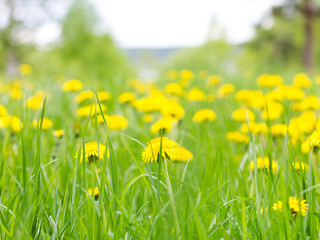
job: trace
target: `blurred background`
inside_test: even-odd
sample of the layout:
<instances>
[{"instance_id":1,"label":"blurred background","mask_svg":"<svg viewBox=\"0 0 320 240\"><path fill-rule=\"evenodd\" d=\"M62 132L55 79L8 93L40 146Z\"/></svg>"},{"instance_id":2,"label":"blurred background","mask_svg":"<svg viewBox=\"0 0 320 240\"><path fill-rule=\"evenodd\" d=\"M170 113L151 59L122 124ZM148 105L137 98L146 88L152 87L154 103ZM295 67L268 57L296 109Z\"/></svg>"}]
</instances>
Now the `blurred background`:
<instances>
[{"instance_id":1,"label":"blurred background","mask_svg":"<svg viewBox=\"0 0 320 240\"><path fill-rule=\"evenodd\" d=\"M21 63L26 63L32 66L34 76L41 78L77 78L84 80L120 81L132 77L138 77L145 81L160 80L169 69L189 69L196 72L210 72L210 74L253 77L260 73L281 74L288 72L307 72L318 75L318 66L320 59L320 2L316 0L172 0L153 1L147 0L120 0L114 1L92 0L0 0L0 76L16 77Z\"/></svg>"}]
</instances>

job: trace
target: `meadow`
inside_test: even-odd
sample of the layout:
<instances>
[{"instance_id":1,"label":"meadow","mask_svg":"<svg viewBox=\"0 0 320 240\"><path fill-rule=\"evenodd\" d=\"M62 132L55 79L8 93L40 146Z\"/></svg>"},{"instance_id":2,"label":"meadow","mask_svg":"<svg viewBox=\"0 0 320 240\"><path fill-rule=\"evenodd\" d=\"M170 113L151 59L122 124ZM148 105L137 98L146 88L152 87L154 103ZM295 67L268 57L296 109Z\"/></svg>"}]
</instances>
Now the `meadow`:
<instances>
[{"instance_id":1,"label":"meadow","mask_svg":"<svg viewBox=\"0 0 320 240\"><path fill-rule=\"evenodd\" d=\"M218 76L209 71L170 70L161 81L145 82L135 78L127 79L125 83L117 85L102 81L97 84L93 80L73 79L62 76L48 77L49 81L35 81L31 66L25 64L20 66L20 74L16 79L2 78L0 82L0 239L319 239L319 191L320 101L317 96L320 86L320 77L310 77L299 72L287 76L248 73L238 77Z\"/></svg>"}]
</instances>

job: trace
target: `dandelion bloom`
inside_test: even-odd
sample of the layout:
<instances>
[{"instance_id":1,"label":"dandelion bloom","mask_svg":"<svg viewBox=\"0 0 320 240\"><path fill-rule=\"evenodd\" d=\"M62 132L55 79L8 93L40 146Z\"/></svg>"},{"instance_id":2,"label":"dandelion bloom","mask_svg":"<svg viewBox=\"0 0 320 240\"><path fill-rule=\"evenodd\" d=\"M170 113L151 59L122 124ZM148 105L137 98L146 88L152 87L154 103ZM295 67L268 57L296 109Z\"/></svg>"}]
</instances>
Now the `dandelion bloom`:
<instances>
[{"instance_id":1,"label":"dandelion bloom","mask_svg":"<svg viewBox=\"0 0 320 240\"><path fill-rule=\"evenodd\" d=\"M268 157L264 157L264 158L259 157L256 159L257 163L257 169L260 170L266 170L268 173L270 169L270 161ZM271 160L271 168L273 172L277 170L278 168L278 164L273 160ZM255 167L255 163L253 159L250 163L249 169L253 171Z\"/></svg>"},{"instance_id":2,"label":"dandelion bloom","mask_svg":"<svg viewBox=\"0 0 320 240\"><path fill-rule=\"evenodd\" d=\"M249 143L249 137L246 135L236 131L231 131L233 132L228 132L226 135L226 136L229 142L230 141L231 141L239 143L247 143L245 144Z\"/></svg>"},{"instance_id":3,"label":"dandelion bloom","mask_svg":"<svg viewBox=\"0 0 320 240\"><path fill-rule=\"evenodd\" d=\"M281 115L283 111L283 105L277 102L268 102L266 107L265 108L262 113L264 119L267 120L267 119L272 120L278 119Z\"/></svg>"},{"instance_id":4,"label":"dandelion bloom","mask_svg":"<svg viewBox=\"0 0 320 240\"><path fill-rule=\"evenodd\" d=\"M319 99L315 96L308 96L300 102L295 102L293 105L293 110L298 110L302 111L309 110L315 110L320 108L320 103Z\"/></svg>"},{"instance_id":5,"label":"dandelion bloom","mask_svg":"<svg viewBox=\"0 0 320 240\"><path fill-rule=\"evenodd\" d=\"M306 170L308 169L308 165L306 163L302 162L293 162L292 164L295 169L299 171L302 170Z\"/></svg>"},{"instance_id":6,"label":"dandelion bloom","mask_svg":"<svg viewBox=\"0 0 320 240\"><path fill-rule=\"evenodd\" d=\"M219 96L224 97L228 96L229 95L235 91L235 86L232 84L226 84L222 85L219 89Z\"/></svg>"},{"instance_id":7,"label":"dandelion bloom","mask_svg":"<svg viewBox=\"0 0 320 240\"><path fill-rule=\"evenodd\" d=\"M251 110L243 108L240 108L238 109L234 111L233 110L232 117L233 119L240 122L244 122L248 120L249 121L253 121L255 120L255 116L253 112Z\"/></svg>"},{"instance_id":8,"label":"dandelion bloom","mask_svg":"<svg viewBox=\"0 0 320 240\"><path fill-rule=\"evenodd\" d=\"M289 87L285 86L285 89L283 89L285 96L286 99L295 101L300 100L302 100L303 99L305 95L303 91L301 89L293 87Z\"/></svg>"},{"instance_id":9,"label":"dandelion bloom","mask_svg":"<svg viewBox=\"0 0 320 240\"><path fill-rule=\"evenodd\" d=\"M99 191L98 187L93 188L95 189L90 188L88 189L88 193L90 196L94 196L95 200L98 200L99 196Z\"/></svg>"},{"instance_id":10,"label":"dandelion bloom","mask_svg":"<svg viewBox=\"0 0 320 240\"><path fill-rule=\"evenodd\" d=\"M181 78L186 80L190 80L194 78L194 74L191 70L185 69L183 70L181 70L180 74Z\"/></svg>"},{"instance_id":11,"label":"dandelion bloom","mask_svg":"<svg viewBox=\"0 0 320 240\"><path fill-rule=\"evenodd\" d=\"M27 99L26 105L28 109L31 109L36 110L42 107L43 99L42 97L38 96L32 96Z\"/></svg>"},{"instance_id":12,"label":"dandelion bloom","mask_svg":"<svg viewBox=\"0 0 320 240\"><path fill-rule=\"evenodd\" d=\"M127 104L127 103L130 104L134 103L136 99L135 94L130 92L124 92L126 93L122 93L119 97L118 100L120 103Z\"/></svg>"},{"instance_id":13,"label":"dandelion bloom","mask_svg":"<svg viewBox=\"0 0 320 240\"><path fill-rule=\"evenodd\" d=\"M177 83L170 83L165 86L165 93L169 94L170 95L182 96L184 95L184 91L182 87Z\"/></svg>"},{"instance_id":14,"label":"dandelion bloom","mask_svg":"<svg viewBox=\"0 0 320 240\"><path fill-rule=\"evenodd\" d=\"M83 86L82 82L76 79L72 79L67 81L62 85L62 90L65 92L73 91L77 91L81 90Z\"/></svg>"},{"instance_id":15,"label":"dandelion bloom","mask_svg":"<svg viewBox=\"0 0 320 240\"><path fill-rule=\"evenodd\" d=\"M47 118L43 118L42 121L42 130L46 130L52 127L52 125L53 125L51 120ZM40 128L40 126L41 120L37 121L38 120L33 120L32 124L33 128Z\"/></svg>"},{"instance_id":16,"label":"dandelion bloom","mask_svg":"<svg viewBox=\"0 0 320 240\"><path fill-rule=\"evenodd\" d=\"M107 123L107 125L109 130L119 130L124 129L128 127L128 122L126 118L120 115L110 115L112 116L105 115L105 119ZM99 115L98 117L98 121L99 123L103 123L104 121L102 115Z\"/></svg>"},{"instance_id":17,"label":"dandelion bloom","mask_svg":"<svg viewBox=\"0 0 320 240\"><path fill-rule=\"evenodd\" d=\"M169 116L164 116L156 122L151 126L151 131L153 134L160 133L162 130L165 134L165 132L170 132L173 126L173 125L176 121L175 119Z\"/></svg>"},{"instance_id":18,"label":"dandelion bloom","mask_svg":"<svg viewBox=\"0 0 320 240\"><path fill-rule=\"evenodd\" d=\"M193 122L201 123L210 121L214 121L216 118L216 114L213 110L209 109L201 109L194 114L193 118Z\"/></svg>"},{"instance_id":19,"label":"dandelion bloom","mask_svg":"<svg viewBox=\"0 0 320 240\"><path fill-rule=\"evenodd\" d=\"M11 116L9 115L3 115L5 116L0 116L0 128L8 128L10 126L11 122Z\"/></svg>"},{"instance_id":20,"label":"dandelion bloom","mask_svg":"<svg viewBox=\"0 0 320 240\"><path fill-rule=\"evenodd\" d=\"M134 102L134 106L140 111L147 113L149 113L155 111L160 111L163 105L167 100L164 96L160 95L155 95L157 96L152 96L141 98Z\"/></svg>"},{"instance_id":21,"label":"dandelion bloom","mask_svg":"<svg viewBox=\"0 0 320 240\"><path fill-rule=\"evenodd\" d=\"M11 121L11 128L13 132L20 132L23 127L23 124L21 120L17 117L16 116L12 116Z\"/></svg>"},{"instance_id":22,"label":"dandelion bloom","mask_svg":"<svg viewBox=\"0 0 320 240\"><path fill-rule=\"evenodd\" d=\"M196 88L192 88L188 94L187 98L188 98L189 101L201 101L205 100L205 95L200 89Z\"/></svg>"},{"instance_id":23,"label":"dandelion bloom","mask_svg":"<svg viewBox=\"0 0 320 240\"><path fill-rule=\"evenodd\" d=\"M32 71L32 67L30 65L26 64L21 64L19 67L20 73L24 75L29 75Z\"/></svg>"},{"instance_id":24,"label":"dandelion bloom","mask_svg":"<svg viewBox=\"0 0 320 240\"><path fill-rule=\"evenodd\" d=\"M310 139L310 145L313 146L320 146L320 130L316 130L311 134Z\"/></svg>"},{"instance_id":25,"label":"dandelion bloom","mask_svg":"<svg viewBox=\"0 0 320 240\"><path fill-rule=\"evenodd\" d=\"M294 197L289 197L288 202L288 206L291 211L292 215L294 218L299 214L302 216L306 216L307 211L309 206L306 202L306 200L299 200L298 198ZM274 203L272 208L274 212L275 211L283 212L283 202L281 201L276 201L278 202Z\"/></svg>"},{"instance_id":26,"label":"dandelion bloom","mask_svg":"<svg viewBox=\"0 0 320 240\"><path fill-rule=\"evenodd\" d=\"M312 83L311 79L305 74L301 73L299 74L298 74L294 77L294 81L293 86L299 88L307 88L311 87Z\"/></svg>"},{"instance_id":27,"label":"dandelion bloom","mask_svg":"<svg viewBox=\"0 0 320 240\"><path fill-rule=\"evenodd\" d=\"M21 99L23 94L23 92L18 88L14 88L10 90L10 98L15 99Z\"/></svg>"},{"instance_id":28,"label":"dandelion bloom","mask_svg":"<svg viewBox=\"0 0 320 240\"><path fill-rule=\"evenodd\" d=\"M283 80L281 76L277 75L272 75L264 74L260 76L259 75L257 82L257 84L261 87L273 87L281 85L283 82Z\"/></svg>"},{"instance_id":29,"label":"dandelion bloom","mask_svg":"<svg viewBox=\"0 0 320 240\"><path fill-rule=\"evenodd\" d=\"M267 125L264 123L248 122L248 125L247 123L243 123L243 125L241 127L241 132L244 133L248 133L249 131L254 134L263 134L267 132Z\"/></svg>"},{"instance_id":30,"label":"dandelion bloom","mask_svg":"<svg viewBox=\"0 0 320 240\"><path fill-rule=\"evenodd\" d=\"M99 160L104 158L104 153L105 155L106 148L103 144L99 143L99 146L97 142L87 142L89 143L85 143L85 161L91 163L93 163ZM83 150L81 147L80 154L80 164L83 160ZM109 150L107 153L107 157L109 157ZM77 158L78 154L78 152L76 155Z\"/></svg>"},{"instance_id":31,"label":"dandelion bloom","mask_svg":"<svg viewBox=\"0 0 320 240\"><path fill-rule=\"evenodd\" d=\"M90 113L90 116L94 116L97 111L97 114L101 114L100 106L97 104L93 104L91 105L87 105L89 106L82 107L77 110L77 115L82 118L87 118L89 115ZM106 110L106 106L102 104L101 105L102 112Z\"/></svg>"},{"instance_id":32,"label":"dandelion bloom","mask_svg":"<svg viewBox=\"0 0 320 240\"><path fill-rule=\"evenodd\" d=\"M165 116L169 116L175 119L182 119L184 117L185 113L184 108L180 105L174 101L173 102L169 102L166 104L164 104L161 110L162 115Z\"/></svg>"},{"instance_id":33,"label":"dandelion bloom","mask_svg":"<svg viewBox=\"0 0 320 240\"><path fill-rule=\"evenodd\" d=\"M3 116L7 115L7 112L6 108L2 105L0 105L0 117Z\"/></svg>"},{"instance_id":34,"label":"dandelion bloom","mask_svg":"<svg viewBox=\"0 0 320 240\"><path fill-rule=\"evenodd\" d=\"M165 137L162 138L162 146L161 145L161 137L160 137L150 140L148 144L148 145L144 150L142 153L142 157L145 163L146 162L151 162L155 161L158 162L158 160L160 153L160 145L161 147L161 154L162 158L172 161L180 161L184 162L188 161L193 160L193 156L192 153L174 141L170 140L169 138Z\"/></svg>"},{"instance_id":35,"label":"dandelion bloom","mask_svg":"<svg viewBox=\"0 0 320 240\"><path fill-rule=\"evenodd\" d=\"M87 100L93 99L94 95L95 94L91 91L88 90L84 91L83 91L79 93L76 97L76 101L79 103L80 103Z\"/></svg>"},{"instance_id":36,"label":"dandelion bloom","mask_svg":"<svg viewBox=\"0 0 320 240\"><path fill-rule=\"evenodd\" d=\"M271 126L271 132L273 136L282 136L284 137L287 133L288 128L286 124L275 124Z\"/></svg>"},{"instance_id":37,"label":"dandelion bloom","mask_svg":"<svg viewBox=\"0 0 320 240\"><path fill-rule=\"evenodd\" d=\"M112 94L110 92L104 91L99 91L97 94L99 101L106 101L111 99L112 98Z\"/></svg>"},{"instance_id":38,"label":"dandelion bloom","mask_svg":"<svg viewBox=\"0 0 320 240\"><path fill-rule=\"evenodd\" d=\"M58 138L62 138L65 134L65 130L59 129L61 130L57 130L53 132L53 135Z\"/></svg>"}]
</instances>

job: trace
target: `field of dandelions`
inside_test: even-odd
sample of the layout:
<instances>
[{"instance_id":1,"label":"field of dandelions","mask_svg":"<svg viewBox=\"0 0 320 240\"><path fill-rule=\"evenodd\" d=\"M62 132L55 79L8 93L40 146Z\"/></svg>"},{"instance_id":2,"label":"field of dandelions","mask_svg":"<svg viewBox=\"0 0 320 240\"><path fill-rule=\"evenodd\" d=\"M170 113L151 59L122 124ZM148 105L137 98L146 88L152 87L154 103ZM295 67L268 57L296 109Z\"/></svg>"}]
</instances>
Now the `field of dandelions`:
<instances>
[{"instance_id":1,"label":"field of dandelions","mask_svg":"<svg viewBox=\"0 0 320 240\"><path fill-rule=\"evenodd\" d=\"M318 95L320 87L320 78L300 73L290 76L259 74L250 80L244 76L237 79L229 79L204 71L198 72L169 70L165 79L149 83L132 78L117 87L110 87L107 82L101 82L97 87L93 82L59 76L43 85L33 82L32 66L23 64L16 79L1 78L0 86L0 239L319 239L320 198L319 191L320 101Z\"/></svg>"}]
</instances>

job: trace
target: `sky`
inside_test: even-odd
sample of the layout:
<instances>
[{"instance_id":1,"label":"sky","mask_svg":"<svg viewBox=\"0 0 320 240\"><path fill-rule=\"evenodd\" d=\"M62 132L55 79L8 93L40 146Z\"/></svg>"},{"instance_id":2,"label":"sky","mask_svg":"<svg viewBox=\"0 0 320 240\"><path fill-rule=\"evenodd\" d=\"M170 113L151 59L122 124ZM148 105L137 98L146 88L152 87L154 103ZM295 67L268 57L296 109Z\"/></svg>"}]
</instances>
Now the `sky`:
<instances>
[{"instance_id":1,"label":"sky","mask_svg":"<svg viewBox=\"0 0 320 240\"><path fill-rule=\"evenodd\" d=\"M268 15L272 6L280 4L284 0L86 0L94 6L101 20L100 30L110 32L119 47L126 48L156 48L187 47L198 46L206 42L208 38L215 39L222 35L231 43L241 43L250 39L254 34L254 25L261 21L263 17ZM41 26L30 37L41 46L54 41L58 39L61 31L58 23L54 22L47 22ZM60 1L55 5L55 10L61 13L66 12L68 6ZM0 25L4 22L6 10L5 8L0 15ZM23 38L29 42L28 33L23 33ZM22 7L16 10L20 15L24 12Z\"/></svg>"},{"instance_id":2,"label":"sky","mask_svg":"<svg viewBox=\"0 0 320 240\"><path fill-rule=\"evenodd\" d=\"M272 6L280 4L282 0L160 0L116 0L112 1L108 0L92 0L93 5L95 6L99 15L103 22L104 26L113 36L118 45L125 48L137 48L141 47L160 48L173 47L198 46L204 43L208 39L210 26L213 21L215 22L211 36L216 37L220 35L222 29L227 40L232 43L240 43L249 40L254 34L254 25L258 23L270 10Z\"/></svg>"}]
</instances>

